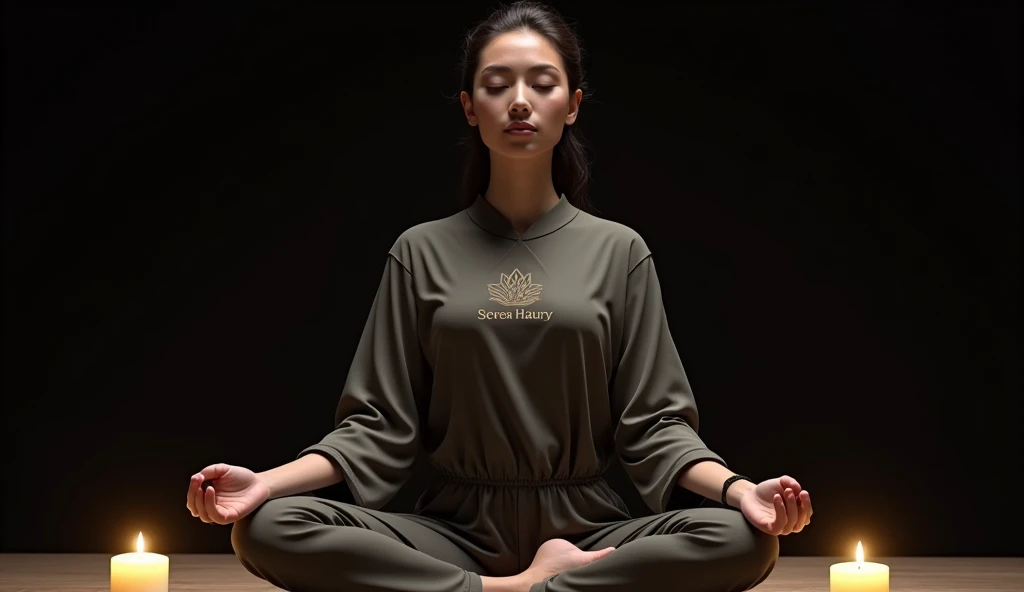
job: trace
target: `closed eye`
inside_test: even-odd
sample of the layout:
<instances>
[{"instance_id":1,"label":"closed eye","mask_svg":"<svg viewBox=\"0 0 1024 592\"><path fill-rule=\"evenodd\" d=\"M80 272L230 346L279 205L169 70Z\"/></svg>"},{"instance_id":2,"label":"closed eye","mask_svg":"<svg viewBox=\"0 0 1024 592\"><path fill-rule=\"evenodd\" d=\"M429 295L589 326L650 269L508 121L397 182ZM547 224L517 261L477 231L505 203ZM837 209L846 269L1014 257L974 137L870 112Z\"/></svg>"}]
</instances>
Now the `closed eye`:
<instances>
[{"instance_id":1,"label":"closed eye","mask_svg":"<svg viewBox=\"0 0 1024 592\"><path fill-rule=\"evenodd\" d=\"M533 88L540 90L543 92L547 92L556 87L558 85L534 85ZM497 94L509 87L505 86L501 87L486 87L489 94Z\"/></svg>"}]
</instances>

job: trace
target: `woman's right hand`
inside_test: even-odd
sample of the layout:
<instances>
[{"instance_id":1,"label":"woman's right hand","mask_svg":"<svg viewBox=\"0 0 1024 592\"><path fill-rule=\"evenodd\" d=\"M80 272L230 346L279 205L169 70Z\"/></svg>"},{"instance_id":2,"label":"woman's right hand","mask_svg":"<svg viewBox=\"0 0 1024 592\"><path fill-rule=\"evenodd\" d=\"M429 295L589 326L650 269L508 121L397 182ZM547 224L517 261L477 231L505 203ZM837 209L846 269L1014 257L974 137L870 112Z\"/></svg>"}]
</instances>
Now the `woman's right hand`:
<instances>
[{"instance_id":1,"label":"woman's right hand","mask_svg":"<svg viewBox=\"0 0 1024 592\"><path fill-rule=\"evenodd\" d=\"M187 498L187 506L193 517L199 517L204 523L229 524L241 519L253 511L269 498L269 486L251 470L238 466L218 463L209 466L191 477Z\"/></svg>"}]
</instances>

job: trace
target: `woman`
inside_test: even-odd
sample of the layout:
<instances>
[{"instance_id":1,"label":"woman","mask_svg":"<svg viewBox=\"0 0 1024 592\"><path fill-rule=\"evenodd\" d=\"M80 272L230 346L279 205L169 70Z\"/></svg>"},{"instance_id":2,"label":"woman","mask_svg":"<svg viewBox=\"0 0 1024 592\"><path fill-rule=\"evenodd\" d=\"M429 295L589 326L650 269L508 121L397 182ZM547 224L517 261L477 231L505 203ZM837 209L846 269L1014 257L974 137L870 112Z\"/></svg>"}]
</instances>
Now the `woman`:
<instances>
[{"instance_id":1,"label":"woman","mask_svg":"<svg viewBox=\"0 0 1024 592\"><path fill-rule=\"evenodd\" d=\"M778 536L801 531L811 519L810 496L787 475L757 484L736 476L697 436L697 410L667 324L651 252L636 231L585 212L587 184L586 159L574 126L585 89L577 40L560 16L539 4L519 3L500 9L467 36L461 101L468 123L476 129L464 210L405 230L388 253L384 273L345 384L336 415L336 429L287 464L261 473L219 462L191 477L187 506L203 522L233 525L231 543L242 564L253 574L287 590L537 592L677 589L723 592L750 589L768 577L778 557ZM436 473L411 514L379 511L407 480L421 445ZM618 459L654 515L635 519L601 476ZM676 486L727 505L666 511ZM341 482L348 483L355 505L298 494Z\"/></svg>"}]
</instances>

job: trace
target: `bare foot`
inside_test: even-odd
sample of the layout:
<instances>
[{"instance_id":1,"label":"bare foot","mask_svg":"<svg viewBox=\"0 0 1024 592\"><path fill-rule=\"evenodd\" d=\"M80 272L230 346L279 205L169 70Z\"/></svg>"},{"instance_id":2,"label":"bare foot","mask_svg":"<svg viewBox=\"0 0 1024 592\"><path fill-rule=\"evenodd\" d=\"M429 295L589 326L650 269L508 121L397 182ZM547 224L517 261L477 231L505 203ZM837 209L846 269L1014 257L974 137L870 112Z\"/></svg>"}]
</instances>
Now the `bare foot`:
<instances>
[{"instance_id":1,"label":"bare foot","mask_svg":"<svg viewBox=\"0 0 1024 592\"><path fill-rule=\"evenodd\" d=\"M531 585L551 577L565 570L585 565L602 558L614 551L616 547L609 547L595 551L583 551L570 542L564 539L557 538L546 541L539 547L531 564L523 573L526 579Z\"/></svg>"}]
</instances>

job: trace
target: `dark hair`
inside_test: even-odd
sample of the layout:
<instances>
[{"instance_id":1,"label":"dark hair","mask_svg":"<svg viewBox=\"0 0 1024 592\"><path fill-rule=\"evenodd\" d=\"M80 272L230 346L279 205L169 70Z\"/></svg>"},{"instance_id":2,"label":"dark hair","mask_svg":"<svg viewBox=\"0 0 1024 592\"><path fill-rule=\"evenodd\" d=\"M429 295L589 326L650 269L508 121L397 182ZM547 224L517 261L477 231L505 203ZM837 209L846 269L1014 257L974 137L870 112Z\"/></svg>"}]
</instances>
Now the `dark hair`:
<instances>
[{"instance_id":1,"label":"dark hair","mask_svg":"<svg viewBox=\"0 0 1024 592\"><path fill-rule=\"evenodd\" d=\"M467 33L462 50L461 69L461 88L472 96L475 71L479 65L479 56L484 47L497 36L511 31L530 30L546 38L560 55L567 71L570 94L579 88L588 97L588 88L582 65L583 51L582 44L572 25L554 9L539 2L524 0L507 5L502 4L487 18ZM563 193L574 206L586 210L589 206L590 172L585 143L577 127L578 120L572 125L566 125L559 141L554 148L552 159L552 180L556 192ZM469 206L479 195L485 193L490 178L490 154L480 135L479 128L474 125L465 141L466 148L461 199L463 206Z\"/></svg>"}]
</instances>

